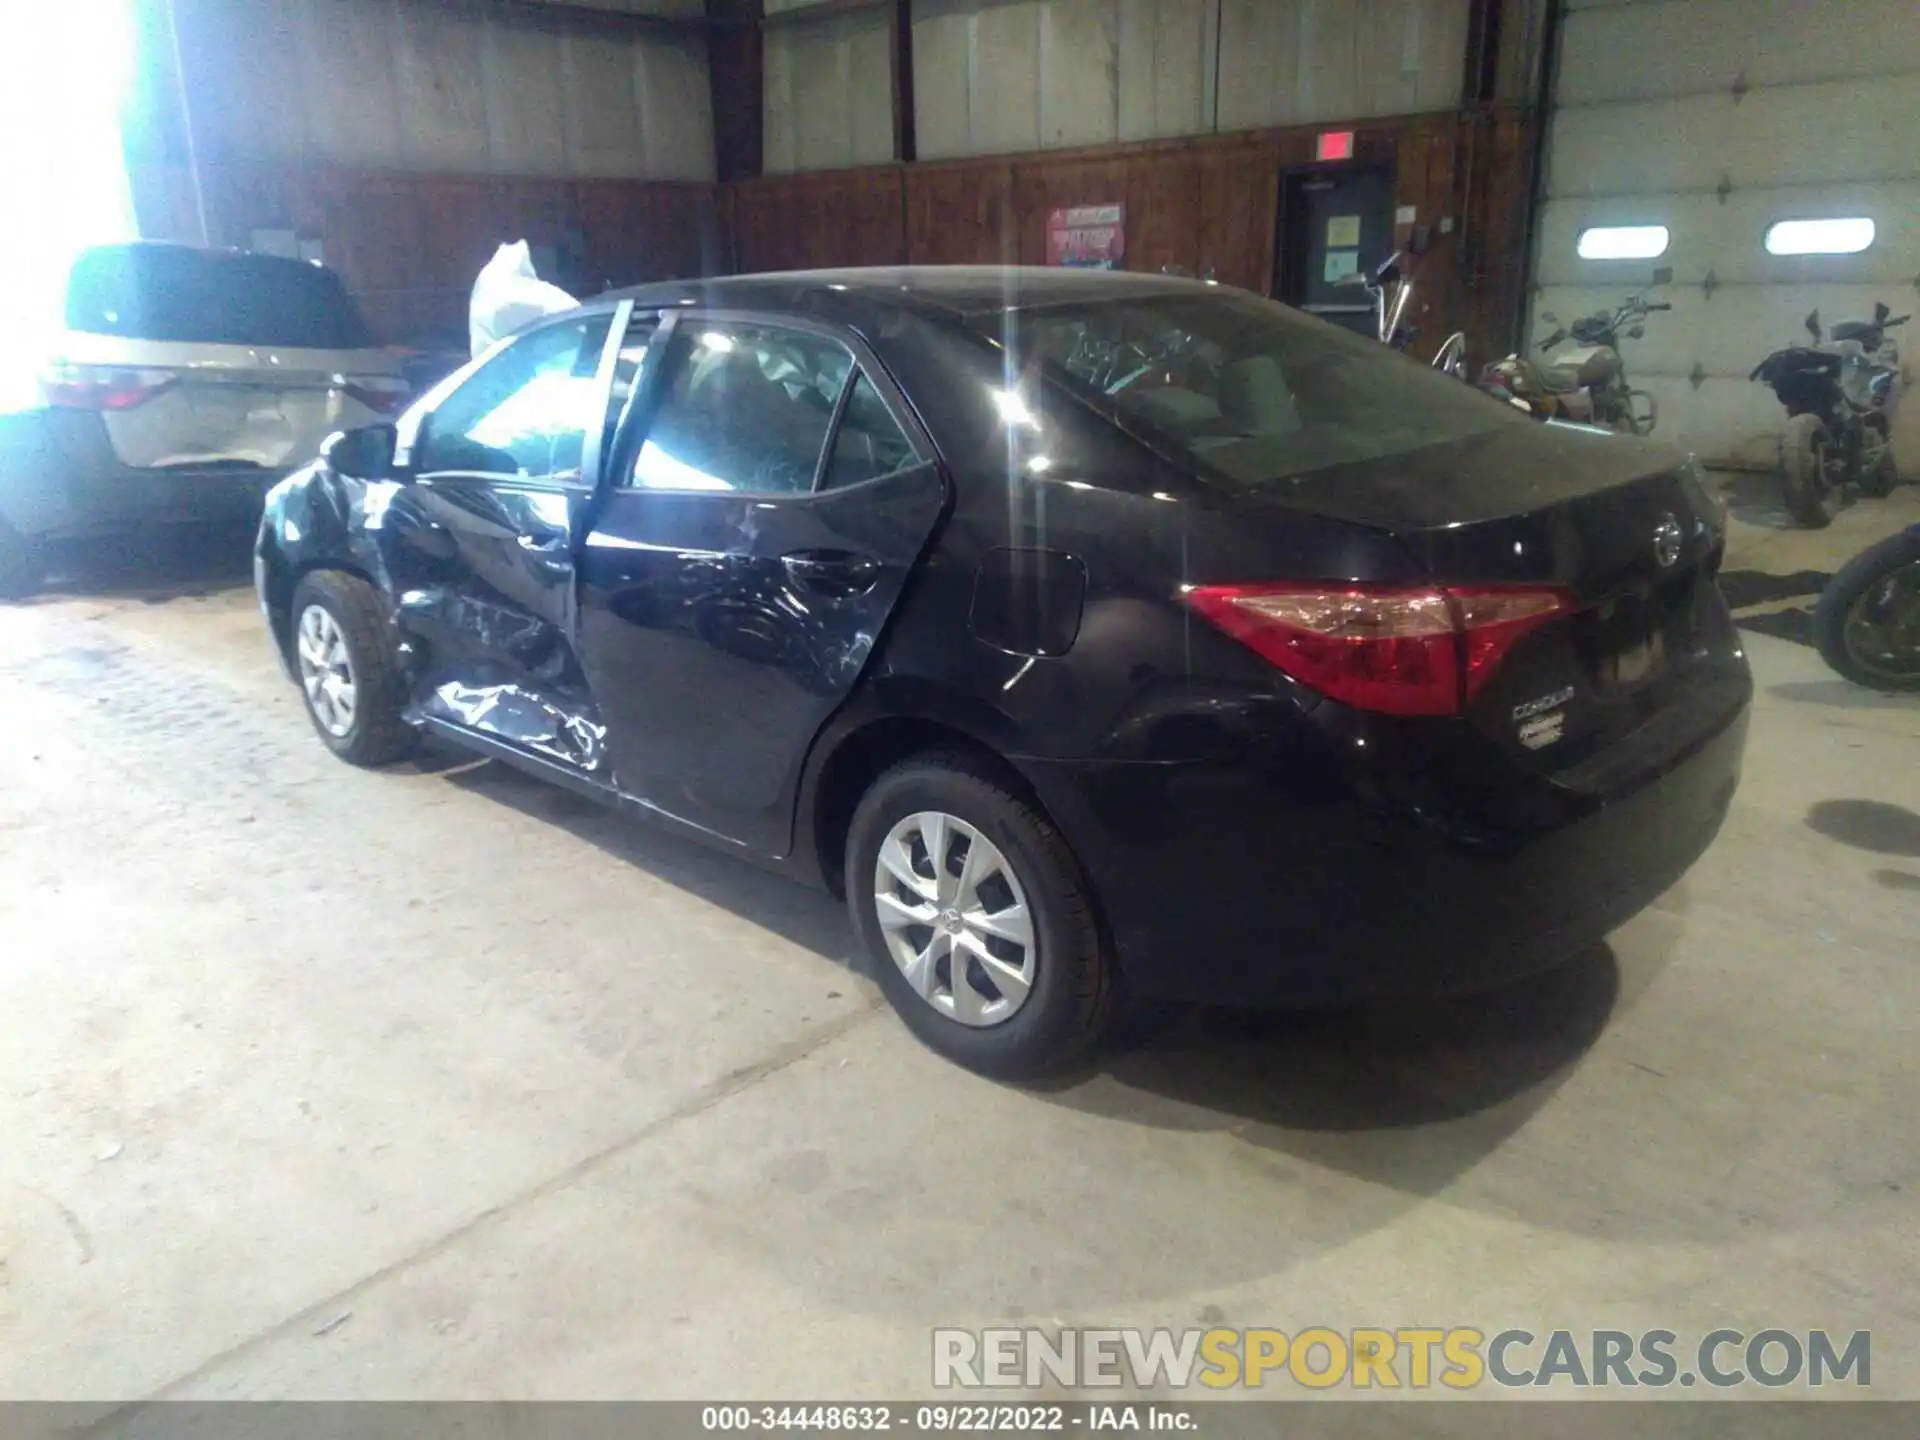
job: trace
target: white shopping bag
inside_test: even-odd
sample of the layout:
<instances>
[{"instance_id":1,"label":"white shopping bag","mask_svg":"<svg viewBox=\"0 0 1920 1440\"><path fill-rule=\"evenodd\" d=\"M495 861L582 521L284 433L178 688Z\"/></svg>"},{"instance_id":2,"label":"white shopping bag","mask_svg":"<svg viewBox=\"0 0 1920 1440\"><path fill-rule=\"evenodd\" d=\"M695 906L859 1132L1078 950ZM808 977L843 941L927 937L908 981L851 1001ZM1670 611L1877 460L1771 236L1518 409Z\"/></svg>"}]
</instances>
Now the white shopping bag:
<instances>
[{"instance_id":1,"label":"white shopping bag","mask_svg":"<svg viewBox=\"0 0 1920 1440\"><path fill-rule=\"evenodd\" d=\"M471 296L469 313L470 351L476 357L500 338L513 334L545 316L573 308L579 302L567 292L537 276L527 242L523 240L502 245L478 274Z\"/></svg>"}]
</instances>

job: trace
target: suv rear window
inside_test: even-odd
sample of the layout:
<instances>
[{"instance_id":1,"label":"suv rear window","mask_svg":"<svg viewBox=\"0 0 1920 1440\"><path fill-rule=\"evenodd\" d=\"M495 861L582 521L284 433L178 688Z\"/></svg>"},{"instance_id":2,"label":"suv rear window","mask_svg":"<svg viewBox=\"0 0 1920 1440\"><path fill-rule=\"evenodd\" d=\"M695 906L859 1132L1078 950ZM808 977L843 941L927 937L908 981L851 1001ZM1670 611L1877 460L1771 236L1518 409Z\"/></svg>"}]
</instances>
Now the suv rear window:
<instances>
[{"instance_id":1,"label":"suv rear window","mask_svg":"<svg viewBox=\"0 0 1920 1440\"><path fill-rule=\"evenodd\" d=\"M987 320L1025 365L1037 362L1045 373L1124 425L1182 455L1215 482L1239 489L1258 487L1354 462L1388 458L1530 421L1416 359L1258 297L1225 292L1041 306Z\"/></svg>"},{"instance_id":2,"label":"suv rear window","mask_svg":"<svg viewBox=\"0 0 1920 1440\"><path fill-rule=\"evenodd\" d=\"M307 262L241 252L213 252L166 246L108 246L87 251L75 263L67 288L66 323L70 330L160 341L341 349L368 348L375 342L336 273Z\"/></svg>"}]
</instances>

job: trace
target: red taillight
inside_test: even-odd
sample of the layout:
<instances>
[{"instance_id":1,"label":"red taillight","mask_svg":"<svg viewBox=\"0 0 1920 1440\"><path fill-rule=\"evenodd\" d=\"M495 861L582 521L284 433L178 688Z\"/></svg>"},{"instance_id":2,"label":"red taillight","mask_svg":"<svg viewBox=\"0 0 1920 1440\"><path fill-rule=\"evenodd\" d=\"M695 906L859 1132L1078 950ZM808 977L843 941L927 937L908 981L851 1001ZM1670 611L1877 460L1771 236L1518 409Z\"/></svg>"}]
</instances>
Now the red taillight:
<instances>
[{"instance_id":1,"label":"red taillight","mask_svg":"<svg viewBox=\"0 0 1920 1440\"><path fill-rule=\"evenodd\" d=\"M1404 715L1458 714L1483 687L1520 637L1572 606L1564 592L1540 589L1452 587L1317 586L1261 584L1195 587L1184 594L1186 602L1207 619L1301 683L1357 709Z\"/></svg>"},{"instance_id":2,"label":"red taillight","mask_svg":"<svg viewBox=\"0 0 1920 1440\"><path fill-rule=\"evenodd\" d=\"M410 393L402 380L378 377L370 379L348 381L345 387L345 394L367 408L384 415L394 414L402 408Z\"/></svg>"},{"instance_id":3,"label":"red taillight","mask_svg":"<svg viewBox=\"0 0 1920 1440\"><path fill-rule=\"evenodd\" d=\"M173 385L178 377L173 372L165 370L115 369L100 366L61 364L49 368L40 381L44 403L53 407L102 411L125 411L138 407Z\"/></svg>"}]
</instances>

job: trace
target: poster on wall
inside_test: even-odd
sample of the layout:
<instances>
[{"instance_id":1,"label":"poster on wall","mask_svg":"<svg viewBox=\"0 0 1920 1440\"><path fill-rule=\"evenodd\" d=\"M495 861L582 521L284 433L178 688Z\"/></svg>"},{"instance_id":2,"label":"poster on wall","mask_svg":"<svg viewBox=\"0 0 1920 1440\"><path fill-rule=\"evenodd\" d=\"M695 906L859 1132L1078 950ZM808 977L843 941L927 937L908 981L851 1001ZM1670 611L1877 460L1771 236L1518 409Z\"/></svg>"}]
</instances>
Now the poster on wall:
<instances>
[{"instance_id":1,"label":"poster on wall","mask_svg":"<svg viewBox=\"0 0 1920 1440\"><path fill-rule=\"evenodd\" d=\"M1047 263L1051 266L1105 269L1119 269L1125 254L1125 207L1123 203L1101 205L1062 207L1050 210L1047 232Z\"/></svg>"}]
</instances>

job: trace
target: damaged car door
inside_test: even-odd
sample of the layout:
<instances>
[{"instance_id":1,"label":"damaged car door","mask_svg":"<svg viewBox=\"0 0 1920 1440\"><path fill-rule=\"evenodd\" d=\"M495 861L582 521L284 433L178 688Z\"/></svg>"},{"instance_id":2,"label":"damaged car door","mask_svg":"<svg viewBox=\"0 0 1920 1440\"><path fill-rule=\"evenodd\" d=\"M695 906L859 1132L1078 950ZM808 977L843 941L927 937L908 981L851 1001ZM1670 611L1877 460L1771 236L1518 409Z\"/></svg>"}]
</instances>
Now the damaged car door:
<instances>
[{"instance_id":1,"label":"damaged car door","mask_svg":"<svg viewBox=\"0 0 1920 1440\"><path fill-rule=\"evenodd\" d=\"M384 548L402 628L425 661L415 694L421 716L604 779L604 729L574 649L575 603L574 540L593 495L622 332L630 306L613 311L572 315L521 334L471 371L421 417L416 434L403 438L402 460L412 480L404 489L405 524L387 524Z\"/></svg>"},{"instance_id":2,"label":"damaged car door","mask_svg":"<svg viewBox=\"0 0 1920 1440\"><path fill-rule=\"evenodd\" d=\"M929 444L886 378L837 331L795 318L681 310L661 326L632 415L608 460L602 496L578 552L581 652L609 726L608 742L623 793L649 810L766 855L783 855L791 844L795 787L806 751L829 716L851 692L943 511L948 493Z\"/></svg>"}]
</instances>

